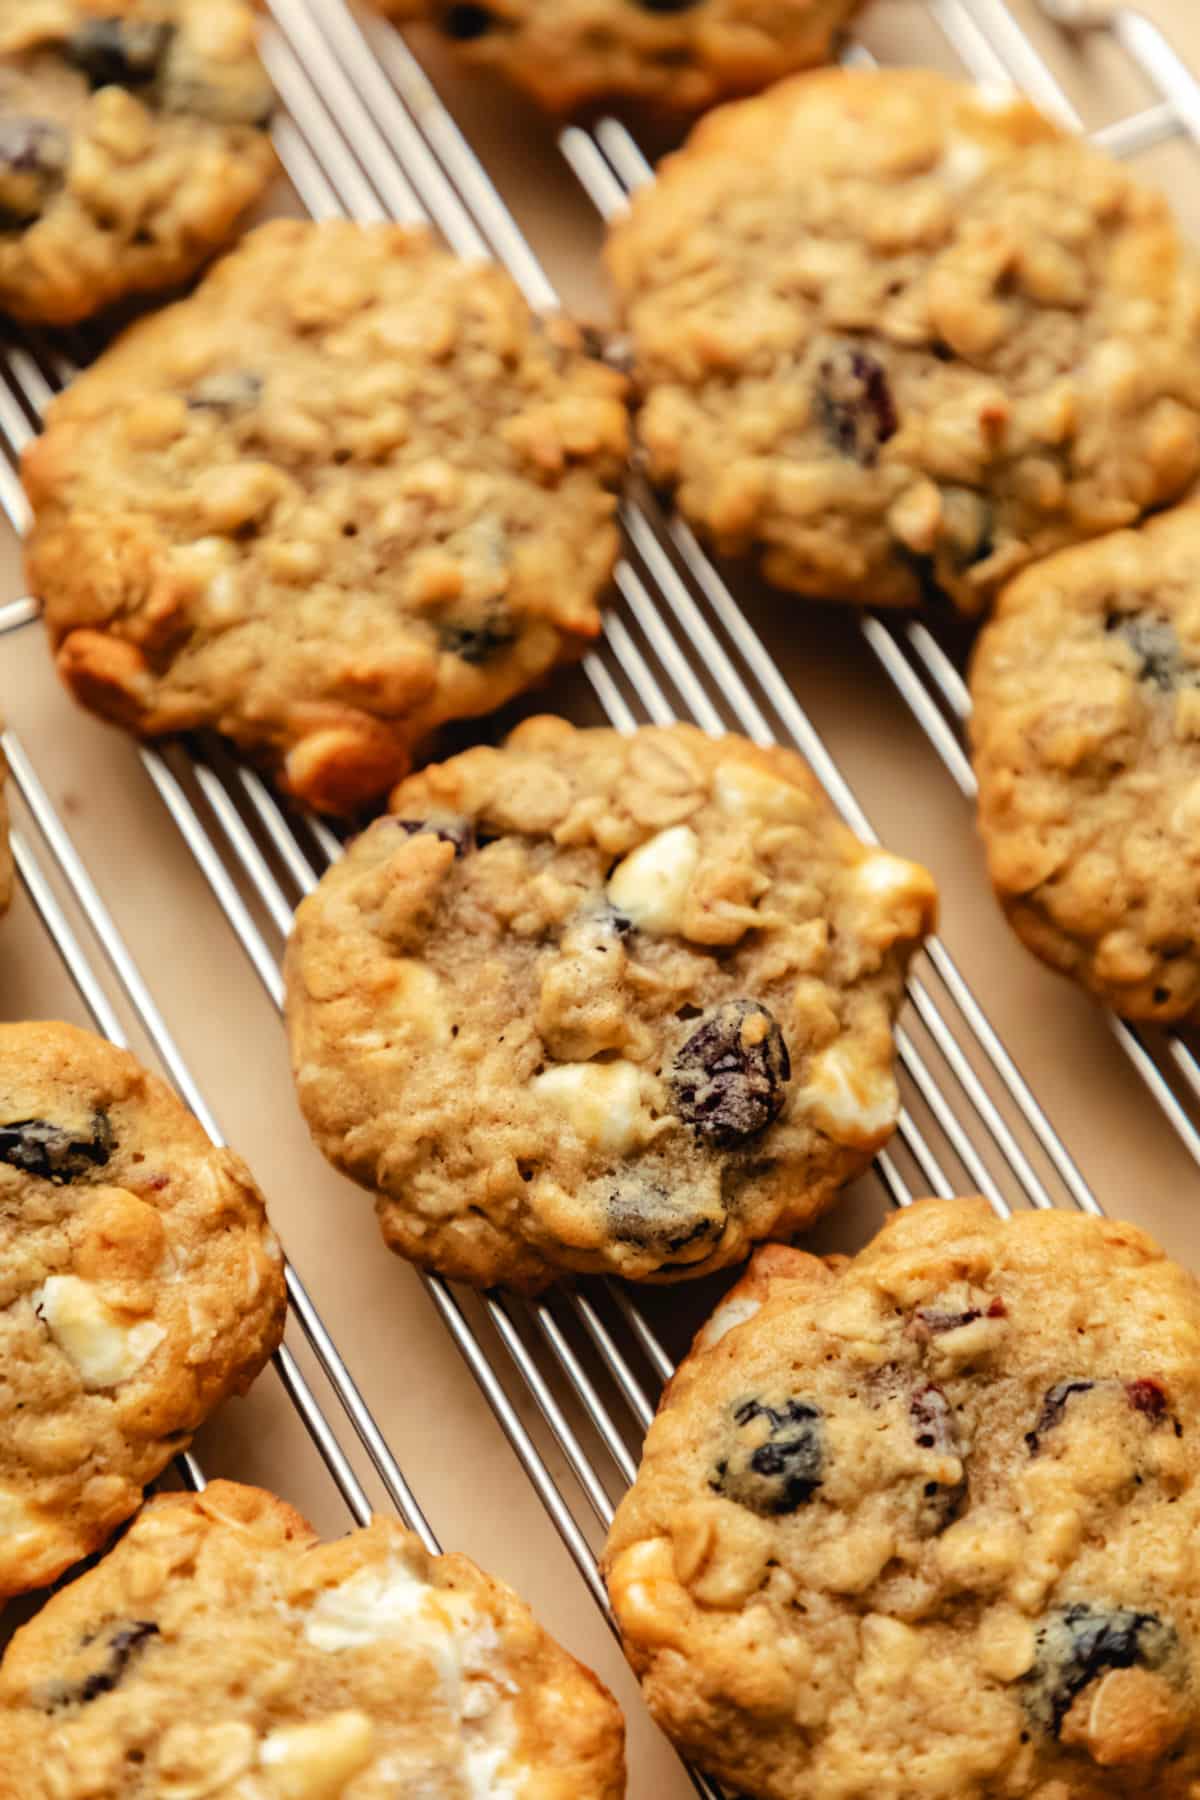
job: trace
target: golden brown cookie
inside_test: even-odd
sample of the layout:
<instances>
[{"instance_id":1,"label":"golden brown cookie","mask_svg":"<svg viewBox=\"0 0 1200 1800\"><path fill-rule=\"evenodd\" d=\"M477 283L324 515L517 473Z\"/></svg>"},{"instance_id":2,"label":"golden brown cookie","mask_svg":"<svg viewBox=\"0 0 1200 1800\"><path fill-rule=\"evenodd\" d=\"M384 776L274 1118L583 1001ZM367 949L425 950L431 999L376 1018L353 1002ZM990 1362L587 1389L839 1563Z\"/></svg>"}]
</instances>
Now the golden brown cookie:
<instances>
[{"instance_id":1,"label":"golden brown cookie","mask_svg":"<svg viewBox=\"0 0 1200 1800\"><path fill-rule=\"evenodd\" d=\"M623 1726L617 1704L595 1678L548 1637L516 1595L459 1555L430 1557L412 1534L386 1519L323 1546L307 1523L285 1503L259 1490L218 1481L197 1497L171 1494L151 1501L116 1549L52 1600L15 1638L0 1667L0 1776L17 1774L20 1800L455 1800L619 1800L624 1793Z\"/></svg>"},{"instance_id":2,"label":"golden brown cookie","mask_svg":"<svg viewBox=\"0 0 1200 1800\"><path fill-rule=\"evenodd\" d=\"M736 1791L768 1800L1129 1800L1193 1800L1200 1777L1200 1581L1195 1548L1200 1527L1200 1287L1137 1228L1060 1210L996 1218L983 1200L924 1201L894 1219L858 1257L823 1262L782 1246L761 1251L702 1332L664 1396L635 1486L618 1510L604 1561L616 1616L652 1712L685 1752Z\"/></svg>"},{"instance_id":3,"label":"golden brown cookie","mask_svg":"<svg viewBox=\"0 0 1200 1800\"><path fill-rule=\"evenodd\" d=\"M255 232L187 300L132 329L55 403L23 469L36 520L28 544L28 579L43 601L61 675L82 702L145 737L209 726L257 756L293 794L321 809L351 812L386 792L442 723L485 714L581 651L600 629L597 603L616 559L615 496L628 446L623 379L583 353L580 335L564 321L535 318L506 274L449 256L420 231L280 220Z\"/></svg>"},{"instance_id":4,"label":"golden brown cookie","mask_svg":"<svg viewBox=\"0 0 1200 1800\"><path fill-rule=\"evenodd\" d=\"M273 92L258 58L253 10L244 0L0 0L0 309L24 318L63 325L83 318L123 296L165 287L188 276L233 236L241 216L266 187L277 166L266 128L273 105Z\"/></svg>"},{"instance_id":5,"label":"golden brown cookie","mask_svg":"<svg viewBox=\"0 0 1200 1800\"><path fill-rule=\"evenodd\" d=\"M282 1259L260 1195L240 1157L213 1146L173 1093L125 1052L68 1024L24 1023L0 1025L0 1598L46 1584L105 1540L140 1504L143 1490L227 1396L246 1391L282 1338L286 1302Z\"/></svg>"},{"instance_id":6,"label":"golden brown cookie","mask_svg":"<svg viewBox=\"0 0 1200 1800\"><path fill-rule=\"evenodd\" d=\"M1123 526L1181 494L1200 469L1200 278L1160 196L1142 189L1115 163L1052 125L1023 100L914 70L836 71L799 77L706 118L613 231L609 259L631 334L642 401L640 428L652 480L675 491L682 511L722 552L756 554L772 582L814 597L910 606L939 590L968 614L983 610L1003 580L1048 551Z\"/></svg>"},{"instance_id":7,"label":"golden brown cookie","mask_svg":"<svg viewBox=\"0 0 1200 1800\"><path fill-rule=\"evenodd\" d=\"M426 1267L476 1283L537 1288L571 1268L666 1280L701 1275L743 1258L755 1241L809 1225L893 1132L899 1112L892 1030L908 961L935 918L935 886L924 868L858 841L838 820L805 763L795 754L678 725L622 735L541 717L522 724L500 749L478 748L411 778L300 908L286 959L288 1021L299 1100L320 1149L375 1196L385 1239Z\"/></svg>"}]
</instances>

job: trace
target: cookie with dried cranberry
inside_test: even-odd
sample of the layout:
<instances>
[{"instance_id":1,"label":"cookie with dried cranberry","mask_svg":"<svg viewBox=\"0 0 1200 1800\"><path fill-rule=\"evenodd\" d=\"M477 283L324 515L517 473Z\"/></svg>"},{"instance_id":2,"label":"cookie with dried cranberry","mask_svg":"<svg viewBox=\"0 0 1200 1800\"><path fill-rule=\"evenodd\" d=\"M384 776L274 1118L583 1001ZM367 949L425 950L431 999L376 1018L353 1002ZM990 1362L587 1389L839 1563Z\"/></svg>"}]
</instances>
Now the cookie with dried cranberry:
<instances>
[{"instance_id":1,"label":"cookie with dried cranberry","mask_svg":"<svg viewBox=\"0 0 1200 1800\"><path fill-rule=\"evenodd\" d=\"M197 1496L169 1494L152 1500L119 1544L91 1571L57 1594L14 1639L0 1666L0 1769L19 1776L20 1800L201 1800L373 1800L402 1795L443 1800L469 1795L532 1800L619 1800L624 1793L623 1726L617 1705L601 1684L548 1636L513 1592L460 1555L430 1556L415 1536L387 1518L326 1545L290 1506L263 1491L218 1480Z\"/></svg>"},{"instance_id":2,"label":"cookie with dried cranberry","mask_svg":"<svg viewBox=\"0 0 1200 1800\"><path fill-rule=\"evenodd\" d=\"M244 213L266 188L277 167L267 131L274 96L257 54L253 8L243 0L0 0L0 312L59 325L80 320L123 296L161 289L185 278L233 237Z\"/></svg>"},{"instance_id":3,"label":"cookie with dried cranberry","mask_svg":"<svg viewBox=\"0 0 1200 1800\"><path fill-rule=\"evenodd\" d=\"M969 678L975 707L970 727L979 787L979 822L996 891L1017 934L1036 954L1127 1017L1168 1021L1200 1017L1200 508L1187 507L1044 561L1009 586L976 647Z\"/></svg>"},{"instance_id":4,"label":"cookie with dried cranberry","mask_svg":"<svg viewBox=\"0 0 1200 1800\"><path fill-rule=\"evenodd\" d=\"M582 651L600 629L598 603L617 556L616 497L628 448L624 379L584 353L581 335L565 321L536 318L506 274L449 256L419 230L288 220L258 229L186 300L133 328L50 407L45 434L26 452L23 471L35 518L27 549L29 581L42 600L62 679L84 704L145 737L212 727L261 760L291 793L321 810L353 812L385 794L441 724L487 713Z\"/></svg>"},{"instance_id":5,"label":"cookie with dried cranberry","mask_svg":"<svg viewBox=\"0 0 1200 1800\"><path fill-rule=\"evenodd\" d=\"M755 1241L807 1226L894 1131L899 1109L892 1030L908 961L934 920L936 890L924 868L859 842L837 819L806 765L796 754L679 726L619 734L541 717L522 724L500 749L479 747L411 778L299 909L286 960L287 1010L298 1098L320 1149L375 1196L385 1240L406 1257L456 1279L535 1290L569 1269L665 1280L703 1275L744 1257Z\"/></svg>"},{"instance_id":6,"label":"cookie with dried cranberry","mask_svg":"<svg viewBox=\"0 0 1200 1800\"><path fill-rule=\"evenodd\" d=\"M708 117L635 199L611 238L609 259L629 327L642 399L640 430L652 479L675 492L681 510L722 552L756 554L772 582L813 597L908 606L940 593L974 614L1026 563L1064 546L1133 523L1145 512L1181 496L1200 468L1200 277L1161 196L1140 188L1120 166L1048 122L1025 101L915 70L842 70L801 76Z\"/></svg>"},{"instance_id":7,"label":"cookie with dried cranberry","mask_svg":"<svg viewBox=\"0 0 1200 1800\"><path fill-rule=\"evenodd\" d=\"M1138 1228L1065 1211L1022 1213L1001 1221L982 1200L923 1201L894 1218L858 1256L821 1261L786 1247L764 1248L709 1321L665 1393L634 1487L618 1509L603 1562L617 1621L654 1716L687 1754L732 1789L767 1800L841 1800L879 1792L897 1800L1127 1800L1190 1800L1200 1779L1200 1583L1193 1553L1200 1524L1200 1286Z\"/></svg>"},{"instance_id":8,"label":"cookie with dried cranberry","mask_svg":"<svg viewBox=\"0 0 1200 1800\"><path fill-rule=\"evenodd\" d=\"M383 9L399 19L429 20L469 65L498 71L553 112L569 113L627 99L669 115L690 115L723 98L753 92L788 74L826 61L861 0L486 0L486 4L460 4L453 0L378 0Z\"/></svg>"},{"instance_id":9,"label":"cookie with dried cranberry","mask_svg":"<svg viewBox=\"0 0 1200 1800\"><path fill-rule=\"evenodd\" d=\"M242 1161L230 1151L215 1148L175 1096L124 1051L66 1023L0 1025L0 1598L45 1585L102 1543L140 1504L143 1490L225 1398L247 1389L281 1339L286 1308L282 1260L259 1193Z\"/></svg>"}]
</instances>

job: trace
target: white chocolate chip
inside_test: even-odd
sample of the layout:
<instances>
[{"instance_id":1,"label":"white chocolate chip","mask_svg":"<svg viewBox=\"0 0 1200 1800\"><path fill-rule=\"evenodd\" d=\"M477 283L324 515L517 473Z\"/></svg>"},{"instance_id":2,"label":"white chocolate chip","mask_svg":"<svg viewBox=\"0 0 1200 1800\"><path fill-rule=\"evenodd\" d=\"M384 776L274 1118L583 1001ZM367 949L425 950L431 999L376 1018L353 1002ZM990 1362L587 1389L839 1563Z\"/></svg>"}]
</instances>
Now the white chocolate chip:
<instances>
[{"instance_id":1,"label":"white chocolate chip","mask_svg":"<svg viewBox=\"0 0 1200 1800\"><path fill-rule=\"evenodd\" d=\"M271 1792L282 1800L337 1800L348 1782L371 1762L374 1731L368 1716L356 1710L346 1710L308 1724L277 1729L264 1740L260 1750L260 1765L268 1773Z\"/></svg>"},{"instance_id":2,"label":"white chocolate chip","mask_svg":"<svg viewBox=\"0 0 1200 1800\"><path fill-rule=\"evenodd\" d=\"M450 1038L450 1023L445 1010L442 984L436 972L415 959L397 958L391 962L390 971L394 984L396 1000L413 1030L438 1043L448 1042Z\"/></svg>"},{"instance_id":3,"label":"white chocolate chip","mask_svg":"<svg viewBox=\"0 0 1200 1800\"><path fill-rule=\"evenodd\" d=\"M701 1348L712 1348L731 1331L757 1314L761 1307L761 1301L747 1296L730 1300L715 1310L701 1333L699 1341Z\"/></svg>"},{"instance_id":4,"label":"white chocolate chip","mask_svg":"<svg viewBox=\"0 0 1200 1800\"><path fill-rule=\"evenodd\" d=\"M732 759L721 764L714 778L713 798L721 809L738 817L757 816L779 821L800 822L812 812L812 799L803 787L768 773L751 763Z\"/></svg>"},{"instance_id":5,"label":"white chocolate chip","mask_svg":"<svg viewBox=\"0 0 1200 1800\"><path fill-rule=\"evenodd\" d=\"M338 1586L321 1591L314 1601L304 1629L308 1642L322 1652L332 1652L374 1644L413 1632L415 1628L433 1623L430 1607L432 1591L428 1583L418 1578L407 1565L396 1560L384 1569L362 1568Z\"/></svg>"},{"instance_id":6,"label":"white chocolate chip","mask_svg":"<svg viewBox=\"0 0 1200 1800\"><path fill-rule=\"evenodd\" d=\"M799 1091L796 1101L797 1114L809 1118L834 1141L852 1147L873 1148L888 1139L899 1117L899 1091L891 1070L872 1063L856 1063L843 1046L835 1044L812 1060L806 1085Z\"/></svg>"},{"instance_id":7,"label":"white chocolate chip","mask_svg":"<svg viewBox=\"0 0 1200 1800\"><path fill-rule=\"evenodd\" d=\"M962 190L973 184L986 170L990 160L982 145L972 138L951 136L937 169L938 178L949 188Z\"/></svg>"},{"instance_id":8,"label":"white chocolate chip","mask_svg":"<svg viewBox=\"0 0 1200 1800\"><path fill-rule=\"evenodd\" d=\"M878 849L864 858L855 871L854 882L863 893L891 901L917 896L926 898L930 889L930 880L924 868L908 860Z\"/></svg>"},{"instance_id":9,"label":"white chocolate chip","mask_svg":"<svg viewBox=\"0 0 1200 1800\"><path fill-rule=\"evenodd\" d=\"M35 1308L59 1348L77 1368L86 1389L107 1389L126 1381L141 1367L167 1335L162 1326L150 1320L130 1326L125 1325L92 1284L72 1275L51 1276L33 1296Z\"/></svg>"},{"instance_id":10,"label":"white chocolate chip","mask_svg":"<svg viewBox=\"0 0 1200 1800\"><path fill-rule=\"evenodd\" d=\"M551 1067L530 1083L535 1094L559 1108L579 1136L592 1147L613 1155L622 1155L637 1146L643 1138L640 1073L634 1064L621 1060L608 1063L565 1063Z\"/></svg>"},{"instance_id":11,"label":"white chocolate chip","mask_svg":"<svg viewBox=\"0 0 1200 1800\"><path fill-rule=\"evenodd\" d=\"M5 1552L11 1555L24 1539L40 1535L44 1527L22 1499L8 1490L0 1488L0 1537L3 1541Z\"/></svg>"},{"instance_id":12,"label":"white chocolate chip","mask_svg":"<svg viewBox=\"0 0 1200 1800\"><path fill-rule=\"evenodd\" d=\"M686 899L699 862L700 847L697 835L688 825L677 825L656 835L631 853L618 866L608 882L608 896L613 906L642 930L653 933L679 931Z\"/></svg>"}]
</instances>

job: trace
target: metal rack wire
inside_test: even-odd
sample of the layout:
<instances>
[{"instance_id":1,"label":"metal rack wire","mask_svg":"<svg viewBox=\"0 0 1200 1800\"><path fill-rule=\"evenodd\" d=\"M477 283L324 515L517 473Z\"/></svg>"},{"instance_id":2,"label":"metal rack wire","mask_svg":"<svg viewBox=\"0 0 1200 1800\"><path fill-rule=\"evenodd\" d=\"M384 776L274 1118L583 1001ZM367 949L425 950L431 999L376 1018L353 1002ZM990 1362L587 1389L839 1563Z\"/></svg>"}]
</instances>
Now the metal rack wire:
<instances>
[{"instance_id":1,"label":"metal rack wire","mask_svg":"<svg viewBox=\"0 0 1200 1800\"><path fill-rule=\"evenodd\" d=\"M503 261L535 309L556 309L554 287L494 185L403 39L380 19L355 14L340 0L270 0L266 61L289 113L275 131L280 156L299 198L313 215L430 222L458 254ZM637 1447L673 1361L638 1299L613 1284L583 1283L539 1303L469 1295L426 1277L429 1294L597 1603L608 1612L592 1544L636 1466ZM804 752L844 818L863 838L875 835L855 795L716 568L683 523L636 496L623 507L626 545L602 642L583 665L602 710L617 728L686 716L707 730L738 729L760 742L786 741ZM905 1103L895 1146L877 1159L876 1174L889 1200L905 1205L915 1192L982 1191L1001 1212L1015 1205L1100 1207L1073 1157L944 943L932 942L908 987L913 1019L898 1037ZM293 815L251 771L208 746L142 750L141 762L273 1005L283 1003L278 955L296 904L341 848L322 822ZM10 733L4 747L40 840L179 1092L218 1142L219 1128L22 744ZM866 615L862 636L966 798L974 791L961 733L969 699L951 650L929 623ZM1200 87L1161 33L1133 8L1089 7L1150 84L1156 101L1094 134L1111 153L1129 156L1178 135L1200 140ZM930 0L930 10L969 74L1015 81L1070 125L1080 123L1058 81L1004 0ZM288 1270L293 1314L396 1510L434 1547L432 1531L298 1274ZM6 354L0 374L0 433L14 463L50 396L95 349L85 333L51 344L31 333ZM653 172L631 134L608 119L591 131L566 130L559 146L590 204L610 218ZM1191 1155L1200 1164L1200 1064L1183 1040L1168 1037L1161 1053L1133 1028L1112 1019L1119 1042ZM15 836L19 872L98 1028L120 1042L123 1028L29 841ZM350 1460L290 1352L281 1351L275 1368L355 1518L370 1510ZM508 1386L513 1379L533 1400L574 1481L570 1492L555 1481L543 1436L527 1426ZM26 505L11 462L0 459L0 503L18 533L26 523ZM0 635L29 626L36 608L22 600L0 609ZM1047 17L1079 13L1075 0L1042 0Z\"/></svg>"}]
</instances>

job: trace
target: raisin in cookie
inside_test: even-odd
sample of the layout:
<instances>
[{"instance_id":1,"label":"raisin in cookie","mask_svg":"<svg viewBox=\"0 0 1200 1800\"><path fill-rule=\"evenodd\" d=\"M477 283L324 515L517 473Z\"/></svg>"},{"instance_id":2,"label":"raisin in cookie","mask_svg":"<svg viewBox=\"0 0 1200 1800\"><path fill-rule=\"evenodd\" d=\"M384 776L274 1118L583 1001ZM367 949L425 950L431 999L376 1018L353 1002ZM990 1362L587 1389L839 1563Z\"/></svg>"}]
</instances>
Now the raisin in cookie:
<instances>
[{"instance_id":1,"label":"raisin in cookie","mask_svg":"<svg viewBox=\"0 0 1200 1800\"><path fill-rule=\"evenodd\" d=\"M585 355L573 326L534 318L507 275L447 256L426 235L397 227L280 221L258 230L211 274L194 296L135 328L55 402L23 469L36 518L28 548L29 578L45 607L62 677L82 702L146 737L208 725L274 767L288 790L324 810L354 810L387 791L438 725L495 708L584 647L600 628L596 602L616 559L615 496L628 444L623 378Z\"/></svg>"},{"instance_id":2,"label":"raisin in cookie","mask_svg":"<svg viewBox=\"0 0 1200 1800\"><path fill-rule=\"evenodd\" d=\"M1158 1800L1192 1800L1200 1774L1200 1578L1194 1552L1200 1525L1200 1287L1137 1228L1067 1212L1025 1213L1003 1222L977 1201L925 1201L896 1217L856 1259L819 1260L782 1246L763 1250L705 1328L665 1394L635 1486L617 1512L604 1564L627 1651L656 1718L692 1757L740 1792L780 1800L1019 1800L1090 1800L1139 1794Z\"/></svg>"},{"instance_id":3,"label":"raisin in cookie","mask_svg":"<svg viewBox=\"0 0 1200 1800\"><path fill-rule=\"evenodd\" d=\"M1028 571L1008 588L976 647L970 677L974 706L971 730L979 788L979 818L993 881L1010 921L1030 949L1130 1018L1169 1020L1200 1016L1200 508L1184 507L1131 530L1061 553Z\"/></svg>"},{"instance_id":4,"label":"raisin in cookie","mask_svg":"<svg viewBox=\"0 0 1200 1800\"><path fill-rule=\"evenodd\" d=\"M565 1268L664 1279L704 1274L744 1257L753 1241L806 1226L891 1135L899 1110L891 1034L907 961L934 919L935 887L924 868L861 844L838 820L800 757L677 725L622 735L541 717L519 727L501 749L479 747L410 779L299 910L287 957L288 1022L300 1102L320 1149L375 1195L384 1234L393 1249L445 1275L536 1289Z\"/></svg>"},{"instance_id":5,"label":"raisin in cookie","mask_svg":"<svg viewBox=\"0 0 1200 1800\"><path fill-rule=\"evenodd\" d=\"M98 1545L140 1504L143 1490L226 1396L245 1391L281 1339L286 1305L282 1261L258 1191L239 1157L214 1147L174 1095L125 1052L67 1024L0 1025L0 1598L45 1584Z\"/></svg>"},{"instance_id":6,"label":"raisin in cookie","mask_svg":"<svg viewBox=\"0 0 1200 1800\"><path fill-rule=\"evenodd\" d=\"M161 288L188 276L235 232L239 219L272 179L276 161L264 127L272 109L273 94L255 50L256 25L246 0L0 0L0 308L25 319L65 324L85 317L122 296Z\"/></svg>"},{"instance_id":7,"label":"raisin in cookie","mask_svg":"<svg viewBox=\"0 0 1200 1800\"><path fill-rule=\"evenodd\" d=\"M723 552L757 552L771 581L804 594L873 603L911 604L940 589L968 614L984 608L1002 579L1051 550L1127 524L1182 493L1200 467L1200 276L1162 201L1081 141L1061 133L1025 103L921 71L834 71L797 78L710 117L633 202L631 215L613 234L609 258L629 323L644 402L640 426L652 479L676 490L681 509Z\"/></svg>"},{"instance_id":8,"label":"raisin in cookie","mask_svg":"<svg viewBox=\"0 0 1200 1800\"><path fill-rule=\"evenodd\" d=\"M22 1775L21 1800L303 1800L492 1797L516 1800L617 1800L624 1793L623 1720L608 1691L544 1632L514 1593L459 1555L431 1557L412 1534L385 1518L326 1546L293 1509L263 1491L220 1481L198 1496L168 1495L151 1501L119 1546L17 1634L0 1667L0 1761Z\"/></svg>"},{"instance_id":9,"label":"raisin in cookie","mask_svg":"<svg viewBox=\"0 0 1200 1800\"><path fill-rule=\"evenodd\" d=\"M826 61L842 26L858 8L859 0L487 0L487 4L458 4L451 0L379 0L384 10L401 19L430 19L469 63L500 71L553 111L568 112L627 97L669 114L690 114L726 96L752 92L788 73Z\"/></svg>"}]
</instances>

